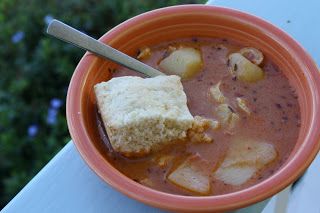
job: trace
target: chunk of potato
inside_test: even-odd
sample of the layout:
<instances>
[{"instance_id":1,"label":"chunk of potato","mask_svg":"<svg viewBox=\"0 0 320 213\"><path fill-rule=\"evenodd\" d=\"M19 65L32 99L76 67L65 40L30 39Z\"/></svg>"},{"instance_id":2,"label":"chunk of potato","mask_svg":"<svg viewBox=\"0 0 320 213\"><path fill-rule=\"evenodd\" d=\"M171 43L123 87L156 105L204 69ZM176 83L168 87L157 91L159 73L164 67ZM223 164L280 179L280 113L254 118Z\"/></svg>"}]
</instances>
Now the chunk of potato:
<instances>
[{"instance_id":1,"label":"chunk of potato","mask_svg":"<svg viewBox=\"0 0 320 213\"><path fill-rule=\"evenodd\" d=\"M216 85L212 86L210 89L209 88L210 94L217 103L224 103L226 101L226 97L223 94L220 89L221 81L219 81Z\"/></svg>"},{"instance_id":2,"label":"chunk of potato","mask_svg":"<svg viewBox=\"0 0 320 213\"><path fill-rule=\"evenodd\" d=\"M244 47L246 48L242 48L239 52L246 58L253 63L257 65L260 65L262 62L264 58L263 54L262 53L262 52L255 48L251 47Z\"/></svg>"},{"instance_id":3,"label":"chunk of potato","mask_svg":"<svg viewBox=\"0 0 320 213\"><path fill-rule=\"evenodd\" d=\"M231 117L232 113L231 109L230 109L228 104L221 104L217 106L215 111L219 121L220 121L222 125L224 125L228 124L229 121Z\"/></svg>"},{"instance_id":4,"label":"chunk of potato","mask_svg":"<svg viewBox=\"0 0 320 213\"><path fill-rule=\"evenodd\" d=\"M227 132L232 132L232 131L236 126L236 125L240 119L240 118L237 113L234 112L231 107L227 104L222 104L218 105L215 111L219 121L220 121L223 127L227 128Z\"/></svg>"},{"instance_id":5,"label":"chunk of potato","mask_svg":"<svg viewBox=\"0 0 320 213\"><path fill-rule=\"evenodd\" d=\"M162 60L159 64L160 69L161 69L167 74L173 75L177 75L184 79L189 78L190 78L196 74L201 70L202 66L202 60L200 51L194 48L188 47L184 47L174 51L167 57Z\"/></svg>"},{"instance_id":6,"label":"chunk of potato","mask_svg":"<svg viewBox=\"0 0 320 213\"><path fill-rule=\"evenodd\" d=\"M232 113L229 119L228 124L226 129L226 133L231 134L231 135L234 134L234 131L237 125L240 120L240 118L238 114L234 113Z\"/></svg>"},{"instance_id":7,"label":"chunk of potato","mask_svg":"<svg viewBox=\"0 0 320 213\"><path fill-rule=\"evenodd\" d=\"M231 142L230 147L228 151L227 156L224 162L224 165L227 166L241 164L246 164L249 166L254 166L259 169L276 158L277 154L276 150L272 144L261 141L251 139L239 138L234 138Z\"/></svg>"},{"instance_id":8,"label":"chunk of potato","mask_svg":"<svg viewBox=\"0 0 320 213\"><path fill-rule=\"evenodd\" d=\"M258 171L264 168L268 164L275 160L277 156L277 153L273 145L265 142L256 141L251 139L238 139L231 141L230 147L224 160L214 175L215 178L222 181L227 184L236 185L240 185L246 182Z\"/></svg>"},{"instance_id":9,"label":"chunk of potato","mask_svg":"<svg viewBox=\"0 0 320 213\"><path fill-rule=\"evenodd\" d=\"M238 167L240 166L231 166L223 168L217 170L214 177L222 181L227 184L234 185L240 185L244 183L253 176L256 171L257 170L253 167L247 166Z\"/></svg>"},{"instance_id":10,"label":"chunk of potato","mask_svg":"<svg viewBox=\"0 0 320 213\"><path fill-rule=\"evenodd\" d=\"M251 111L247 105L246 101L243 99L239 97L236 98L236 99L238 107L243 111L249 115L251 114Z\"/></svg>"},{"instance_id":11,"label":"chunk of potato","mask_svg":"<svg viewBox=\"0 0 320 213\"><path fill-rule=\"evenodd\" d=\"M211 186L210 181L210 169L208 162L200 157L197 153L196 155L191 156L184 161L181 165L168 176L168 180L172 183L180 187L196 194L205 195L210 193Z\"/></svg>"},{"instance_id":12,"label":"chunk of potato","mask_svg":"<svg viewBox=\"0 0 320 213\"><path fill-rule=\"evenodd\" d=\"M233 53L229 55L229 63L231 70L232 73L237 76L238 79L245 82L253 83L263 79L264 77L264 71L258 66L254 64L244 57L244 56L239 53Z\"/></svg>"}]
</instances>

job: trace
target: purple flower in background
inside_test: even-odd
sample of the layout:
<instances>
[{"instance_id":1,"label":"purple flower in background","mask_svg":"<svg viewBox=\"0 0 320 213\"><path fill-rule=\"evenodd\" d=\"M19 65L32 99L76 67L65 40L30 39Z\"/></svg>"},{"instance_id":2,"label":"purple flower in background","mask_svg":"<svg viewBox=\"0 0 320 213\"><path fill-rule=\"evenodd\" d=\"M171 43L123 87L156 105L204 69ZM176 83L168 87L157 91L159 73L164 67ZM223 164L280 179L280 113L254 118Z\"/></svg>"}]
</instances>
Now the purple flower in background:
<instances>
[{"instance_id":1,"label":"purple flower in background","mask_svg":"<svg viewBox=\"0 0 320 213\"><path fill-rule=\"evenodd\" d=\"M44 17L44 22L48 25L54 18L49 14Z\"/></svg>"},{"instance_id":2,"label":"purple flower in background","mask_svg":"<svg viewBox=\"0 0 320 213\"><path fill-rule=\"evenodd\" d=\"M50 104L51 108L55 109L59 109L62 105L63 104L62 100L61 100L57 98L53 98L52 100L51 98Z\"/></svg>"},{"instance_id":3,"label":"purple flower in background","mask_svg":"<svg viewBox=\"0 0 320 213\"><path fill-rule=\"evenodd\" d=\"M11 41L14 43L18 43L19 42L24 38L25 34L23 31L17 31L13 36L12 34Z\"/></svg>"},{"instance_id":4,"label":"purple flower in background","mask_svg":"<svg viewBox=\"0 0 320 213\"><path fill-rule=\"evenodd\" d=\"M49 125L52 125L56 123L57 118L58 110L54 108L49 108L47 118L47 120L46 120Z\"/></svg>"},{"instance_id":5,"label":"purple flower in background","mask_svg":"<svg viewBox=\"0 0 320 213\"><path fill-rule=\"evenodd\" d=\"M46 120L47 124L52 125L54 125L56 122L59 108L63 105L63 101L62 100L57 98L54 98L50 100L50 106L48 110L47 118Z\"/></svg>"},{"instance_id":6,"label":"purple flower in background","mask_svg":"<svg viewBox=\"0 0 320 213\"><path fill-rule=\"evenodd\" d=\"M28 129L28 135L29 137L33 137L37 135L38 131L38 126L34 124L33 124L29 126Z\"/></svg>"}]
</instances>

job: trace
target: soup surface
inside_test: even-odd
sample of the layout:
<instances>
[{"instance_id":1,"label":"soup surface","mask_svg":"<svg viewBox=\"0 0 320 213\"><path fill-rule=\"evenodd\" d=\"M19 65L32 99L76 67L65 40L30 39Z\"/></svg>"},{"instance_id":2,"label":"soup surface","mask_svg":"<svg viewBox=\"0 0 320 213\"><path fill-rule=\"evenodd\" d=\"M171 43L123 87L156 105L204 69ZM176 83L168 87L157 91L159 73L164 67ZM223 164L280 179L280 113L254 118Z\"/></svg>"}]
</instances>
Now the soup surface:
<instances>
[{"instance_id":1,"label":"soup surface","mask_svg":"<svg viewBox=\"0 0 320 213\"><path fill-rule=\"evenodd\" d=\"M168 55L168 47L186 46L195 48L201 51L201 56L203 63L201 71L191 78L182 81L187 98L189 109L193 116L199 116L210 119L218 119L215 110L219 104L210 96L209 89L220 81L220 90L228 101L229 108L239 116L239 121L231 133L222 128L216 130L208 129L205 133L212 138L214 142L204 143L178 142L159 151L142 158L126 158L114 152L109 144L100 118L97 111L97 121L102 140L106 147L108 160L120 171L131 179L154 189L170 193L185 195L198 195L190 191L176 185L168 180L168 175L190 156L196 154L207 161L210 166L210 182L211 186L209 195L216 195L228 193L243 189L262 181L272 175L285 161L294 147L298 137L300 122L300 112L297 97L287 79L273 62L266 55L260 67L264 70L264 79L253 83L243 82L236 78L231 76L228 58L230 54L238 51L244 47L235 42L224 39L208 38L191 38L162 43L150 48L151 54L141 61L159 70L159 62ZM244 183L236 185L227 183L218 179L213 174L220 166L227 154L231 141L238 138L248 138L252 140L261 141L272 145L276 151L277 155L276 159L261 168ZM112 73L113 77L138 74L125 68L120 68ZM246 105L250 110L250 114L238 109L237 97L246 100Z\"/></svg>"}]
</instances>

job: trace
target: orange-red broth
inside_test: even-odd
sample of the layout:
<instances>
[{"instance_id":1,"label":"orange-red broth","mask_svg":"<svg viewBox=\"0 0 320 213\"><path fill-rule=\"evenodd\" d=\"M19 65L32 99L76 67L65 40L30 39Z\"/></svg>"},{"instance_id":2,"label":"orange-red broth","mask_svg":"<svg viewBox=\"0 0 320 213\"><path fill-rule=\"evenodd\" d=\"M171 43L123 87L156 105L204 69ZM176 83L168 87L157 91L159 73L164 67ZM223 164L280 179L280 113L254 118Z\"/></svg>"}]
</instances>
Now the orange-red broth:
<instances>
[{"instance_id":1,"label":"orange-red broth","mask_svg":"<svg viewBox=\"0 0 320 213\"><path fill-rule=\"evenodd\" d=\"M211 166L212 173L217 169L227 152L230 139L234 137L247 137L268 142L273 144L278 154L277 159L261 170L248 181L240 186L234 186L223 183L211 176L211 195L215 195L228 193L243 189L262 181L274 173L284 162L288 157L296 142L300 125L300 111L297 96L289 84L288 80L268 57L265 57L262 67L266 73L264 79L255 83L244 83L231 77L227 63L229 53L238 52L243 47L235 42L224 39L202 38L190 38L164 43L151 47L152 53L151 57L142 61L159 70L158 63L168 55L167 46L192 46L202 50L203 70L193 78L182 82L187 96L189 109L192 114L215 119L214 110L217 105L208 92L211 86L222 80L221 91L231 101L231 107L236 108L235 97L241 97L247 100L248 105L252 112L250 116L239 111L240 121L232 136L227 134L222 130L213 131L209 129L206 133L213 138L214 143L177 143L160 151L143 158L129 159L115 153L108 142L101 120L97 114L97 121L101 137L108 150L107 159L121 172L135 181L158 190L170 193L184 195L196 195L169 182L166 177L182 162L190 155L199 153L201 157L207 160ZM111 70L113 77L138 74L125 68L121 68L115 72ZM168 155L175 156L166 166L160 167L156 159Z\"/></svg>"}]
</instances>

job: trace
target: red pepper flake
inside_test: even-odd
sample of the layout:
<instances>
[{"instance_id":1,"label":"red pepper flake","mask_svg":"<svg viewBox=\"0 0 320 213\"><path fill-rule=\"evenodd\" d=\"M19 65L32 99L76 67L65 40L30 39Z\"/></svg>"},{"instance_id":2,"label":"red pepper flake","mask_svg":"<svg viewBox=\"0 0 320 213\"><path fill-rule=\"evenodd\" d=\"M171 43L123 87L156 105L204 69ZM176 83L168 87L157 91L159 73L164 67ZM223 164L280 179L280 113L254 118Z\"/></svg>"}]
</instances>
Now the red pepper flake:
<instances>
[{"instance_id":1,"label":"red pepper flake","mask_svg":"<svg viewBox=\"0 0 320 213\"><path fill-rule=\"evenodd\" d=\"M286 99L286 97L282 95L280 96L282 99Z\"/></svg>"},{"instance_id":2,"label":"red pepper flake","mask_svg":"<svg viewBox=\"0 0 320 213\"><path fill-rule=\"evenodd\" d=\"M275 105L278 109L282 109L282 108L281 104L277 103Z\"/></svg>"},{"instance_id":3,"label":"red pepper flake","mask_svg":"<svg viewBox=\"0 0 320 213\"><path fill-rule=\"evenodd\" d=\"M230 111L234 113L235 112L232 107L228 105L228 107L230 110Z\"/></svg>"},{"instance_id":4,"label":"red pepper flake","mask_svg":"<svg viewBox=\"0 0 320 213\"><path fill-rule=\"evenodd\" d=\"M198 38L194 37L193 39L192 37L192 42L198 42Z\"/></svg>"},{"instance_id":5,"label":"red pepper flake","mask_svg":"<svg viewBox=\"0 0 320 213\"><path fill-rule=\"evenodd\" d=\"M166 50L162 56L162 60L163 59L169 56L169 54L170 54L168 50Z\"/></svg>"},{"instance_id":6,"label":"red pepper flake","mask_svg":"<svg viewBox=\"0 0 320 213\"><path fill-rule=\"evenodd\" d=\"M233 70L236 71L238 70L238 68L237 64L234 64L234 66Z\"/></svg>"},{"instance_id":7,"label":"red pepper flake","mask_svg":"<svg viewBox=\"0 0 320 213\"><path fill-rule=\"evenodd\" d=\"M141 51L139 48L136 52L136 57L138 57L140 55Z\"/></svg>"},{"instance_id":8,"label":"red pepper flake","mask_svg":"<svg viewBox=\"0 0 320 213\"><path fill-rule=\"evenodd\" d=\"M227 63L228 68L230 65L230 59L228 59L226 65Z\"/></svg>"},{"instance_id":9,"label":"red pepper flake","mask_svg":"<svg viewBox=\"0 0 320 213\"><path fill-rule=\"evenodd\" d=\"M244 95L238 92L235 92L234 95L236 97L244 97Z\"/></svg>"}]
</instances>

